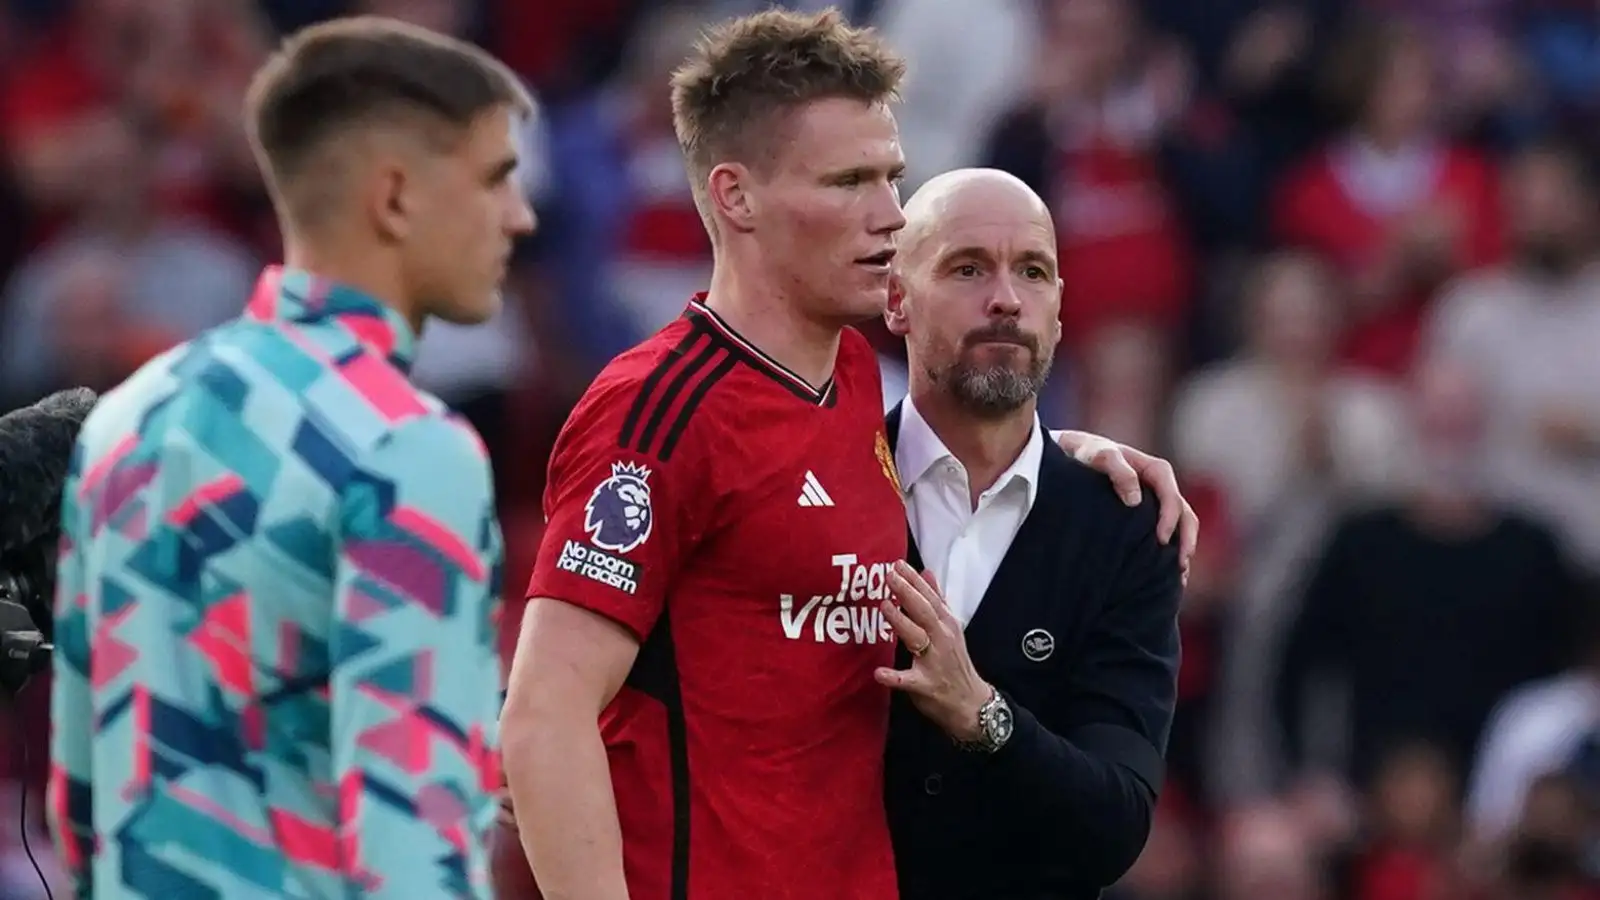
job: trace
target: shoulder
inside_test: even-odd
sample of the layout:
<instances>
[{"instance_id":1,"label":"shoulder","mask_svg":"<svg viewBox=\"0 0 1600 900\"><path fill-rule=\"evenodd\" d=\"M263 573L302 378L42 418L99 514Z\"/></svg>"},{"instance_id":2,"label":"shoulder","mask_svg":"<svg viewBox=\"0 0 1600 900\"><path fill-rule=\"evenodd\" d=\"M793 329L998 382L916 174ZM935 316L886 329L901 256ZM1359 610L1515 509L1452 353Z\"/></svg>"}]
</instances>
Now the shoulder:
<instances>
[{"instance_id":1,"label":"shoulder","mask_svg":"<svg viewBox=\"0 0 1600 900\"><path fill-rule=\"evenodd\" d=\"M1500 532L1510 542L1534 554L1556 557L1561 557L1561 542L1555 531L1540 521L1515 511L1506 511L1501 513Z\"/></svg>"},{"instance_id":2,"label":"shoulder","mask_svg":"<svg viewBox=\"0 0 1600 900\"><path fill-rule=\"evenodd\" d=\"M868 337L859 329L855 327L847 327L841 332L840 355L841 360L858 360L864 356L875 360L877 353Z\"/></svg>"},{"instance_id":3,"label":"shoulder","mask_svg":"<svg viewBox=\"0 0 1600 900\"><path fill-rule=\"evenodd\" d=\"M252 402L283 417L299 416L299 426L357 458L402 439L400 434L415 425L420 432L435 427L427 422L450 417L449 407L434 395L416 385L407 374L382 355L365 347L348 330L323 324L309 325L256 322L240 319L215 331L214 356L237 371L250 373L253 389Z\"/></svg>"},{"instance_id":4,"label":"shoulder","mask_svg":"<svg viewBox=\"0 0 1600 900\"><path fill-rule=\"evenodd\" d=\"M478 434L464 419L449 411L441 409L408 418L383 434L366 452L363 461L415 471L421 478L448 472L487 471L487 452Z\"/></svg>"},{"instance_id":5,"label":"shoulder","mask_svg":"<svg viewBox=\"0 0 1600 900\"><path fill-rule=\"evenodd\" d=\"M726 353L719 353L688 320L679 319L608 364L585 391L563 427L554 452L557 463L572 455L623 451L665 464L705 437L709 421L715 420L728 392L722 389L735 368Z\"/></svg>"},{"instance_id":6,"label":"shoulder","mask_svg":"<svg viewBox=\"0 0 1600 900\"><path fill-rule=\"evenodd\" d=\"M1348 553L1360 555L1392 545L1396 535L1406 529L1405 512L1390 501L1352 505L1338 516L1321 544L1324 555L1339 556Z\"/></svg>"},{"instance_id":7,"label":"shoulder","mask_svg":"<svg viewBox=\"0 0 1600 900\"><path fill-rule=\"evenodd\" d=\"M1572 732L1572 723L1586 720L1600 699L1591 678L1582 674L1563 674L1518 686L1507 693L1491 712L1490 731L1533 737L1534 732L1546 734Z\"/></svg>"},{"instance_id":8,"label":"shoulder","mask_svg":"<svg viewBox=\"0 0 1600 900\"><path fill-rule=\"evenodd\" d=\"M1057 503L1073 519L1093 523L1092 532L1104 546L1099 548L1111 554L1148 544L1156 545L1155 534L1160 505L1152 491L1144 491L1140 505L1129 507L1117 494L1110 479L1100 472L1074 459L1047 440L1042 468L1053 471L1043 474L1040 499L1045 500L1044 491L1055 485L1051 502ZM1169 546L1172 565L1177 565L1176 541ZM1075 529L1065 529L1064 533L1082 533Z\"/></svg>"}]
</instances>

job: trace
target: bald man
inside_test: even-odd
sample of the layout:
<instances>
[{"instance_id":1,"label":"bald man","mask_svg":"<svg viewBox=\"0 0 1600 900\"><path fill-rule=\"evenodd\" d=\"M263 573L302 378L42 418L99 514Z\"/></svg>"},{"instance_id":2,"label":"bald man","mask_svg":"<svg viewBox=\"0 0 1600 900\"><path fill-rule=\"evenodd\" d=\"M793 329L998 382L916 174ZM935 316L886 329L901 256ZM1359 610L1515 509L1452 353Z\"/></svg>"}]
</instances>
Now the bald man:
<instances>
[{"instance_id":1,"label":"bald man","mask_svg":"<svg viewBox=\"0 0 1600 900\"><path fill-rule=\"evenodd\" d=\"M1124 505L1105 478L1063 453L1041 427L1035 405L1061 334L1058 317L1062 285L1050 210L1022 181L999 171L968 169L933 178L911 199L887 316L889 329L907 340L910 394L888 417L887 428L908 506L913 571L891 576L899 604L884 609L903 645L895 669L878 670L877 679L895 690L886 763L886 794L902 900L1090 900L1120 877L1143 849L1164 770L1164 754L1175 702L1181 581L1178 552L1157 540L1157 504Z\"/></svg>"}]
</instances>

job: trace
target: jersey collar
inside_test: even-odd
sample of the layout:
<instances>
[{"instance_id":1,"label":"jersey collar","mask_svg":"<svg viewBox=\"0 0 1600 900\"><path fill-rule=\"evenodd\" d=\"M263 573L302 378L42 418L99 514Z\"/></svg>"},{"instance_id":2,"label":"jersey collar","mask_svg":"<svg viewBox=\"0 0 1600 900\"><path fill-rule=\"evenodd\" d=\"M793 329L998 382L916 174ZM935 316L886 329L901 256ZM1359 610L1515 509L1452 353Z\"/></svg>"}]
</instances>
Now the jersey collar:
<instances>
[{"instance_id":1,"label":"jersey collar","mask_svg":"<svg viewBox=\"0 0 1600 900\"><path fill-rule=\"evenodd\" d=\"M832 406L835 398L835 379L831 377L820 388L812 385L805 379L773 358L742 336L705 304L706 293L697 293L689 303L685 315L715 336L754 369L773 379L797 396L814 404Z\"/></svg>"},{"instance_id":2,"label":"jersey collar","mask_svg":"<svg viewBox=\"0 0 1600 900\"><path fill-rule=\"evenodd\" d=\"M263 271L247 308L246 316L261 321L284 321L302 325L333 324L349 333L363 348L385 358L400 371L408 373L415 357L416 335L401 314L375 298L353 288L330 281L303 270L272 265Z\"/></svg>"}]
</instances>

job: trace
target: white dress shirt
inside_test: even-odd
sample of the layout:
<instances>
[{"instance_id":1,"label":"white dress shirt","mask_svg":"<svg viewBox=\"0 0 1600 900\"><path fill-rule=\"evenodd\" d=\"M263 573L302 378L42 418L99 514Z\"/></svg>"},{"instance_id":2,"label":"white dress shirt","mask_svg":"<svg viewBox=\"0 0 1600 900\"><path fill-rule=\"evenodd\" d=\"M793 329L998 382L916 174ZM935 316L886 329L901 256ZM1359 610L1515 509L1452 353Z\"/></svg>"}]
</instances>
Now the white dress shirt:
<instances>
[{"instance_id":1,"label":"white dress shirt","mask_svg":"<svg viewBox=\"0 0 1600 900\"><path fill-rule=\"evenodd\" d=\"M925 568L933 573L948 605L964 626L970 622L1004 556L1035 502L1044 444L1037 416L1028 441L1018 457L979 498L974 510L967 471L931 429L908 397L903 404L895 458L906 494L908 520Z\"/></svg>"}]
</instances>

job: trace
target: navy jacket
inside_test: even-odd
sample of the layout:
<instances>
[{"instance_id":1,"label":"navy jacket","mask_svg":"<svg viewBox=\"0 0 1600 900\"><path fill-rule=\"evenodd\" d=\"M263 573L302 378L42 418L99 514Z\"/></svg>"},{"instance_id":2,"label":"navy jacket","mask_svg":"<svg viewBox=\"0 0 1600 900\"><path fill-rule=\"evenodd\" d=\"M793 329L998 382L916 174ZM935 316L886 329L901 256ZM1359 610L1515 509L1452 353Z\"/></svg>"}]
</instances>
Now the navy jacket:
<instances>
[{"instance_id":1,"label":"navy jacket","mask_svg":"<svg viewBox=\"0 0 1600 900\"><path fill-rule=\"evenodd\" d=\"M1138 509L1124 506L1106 477L1074 461L1047 438L1036 500L964 634L977 671L1006 696L1015 715L1015 730L1007 745L994 755L964 752L899 694L894 699L886 758L886 798L903 900L1090 900L1121 876L1144 848L1164 773L1164 754L1174 711L1179 653L1177 618L1181 589L1176 543L1162 547L1155 538L1156 502L1149 494ZM889 443L898 444L899 407L888 416ZM920 568L913 537L911 562ZM902 646L898 665L910 665Z\"/></svg>"}]
</instances>

